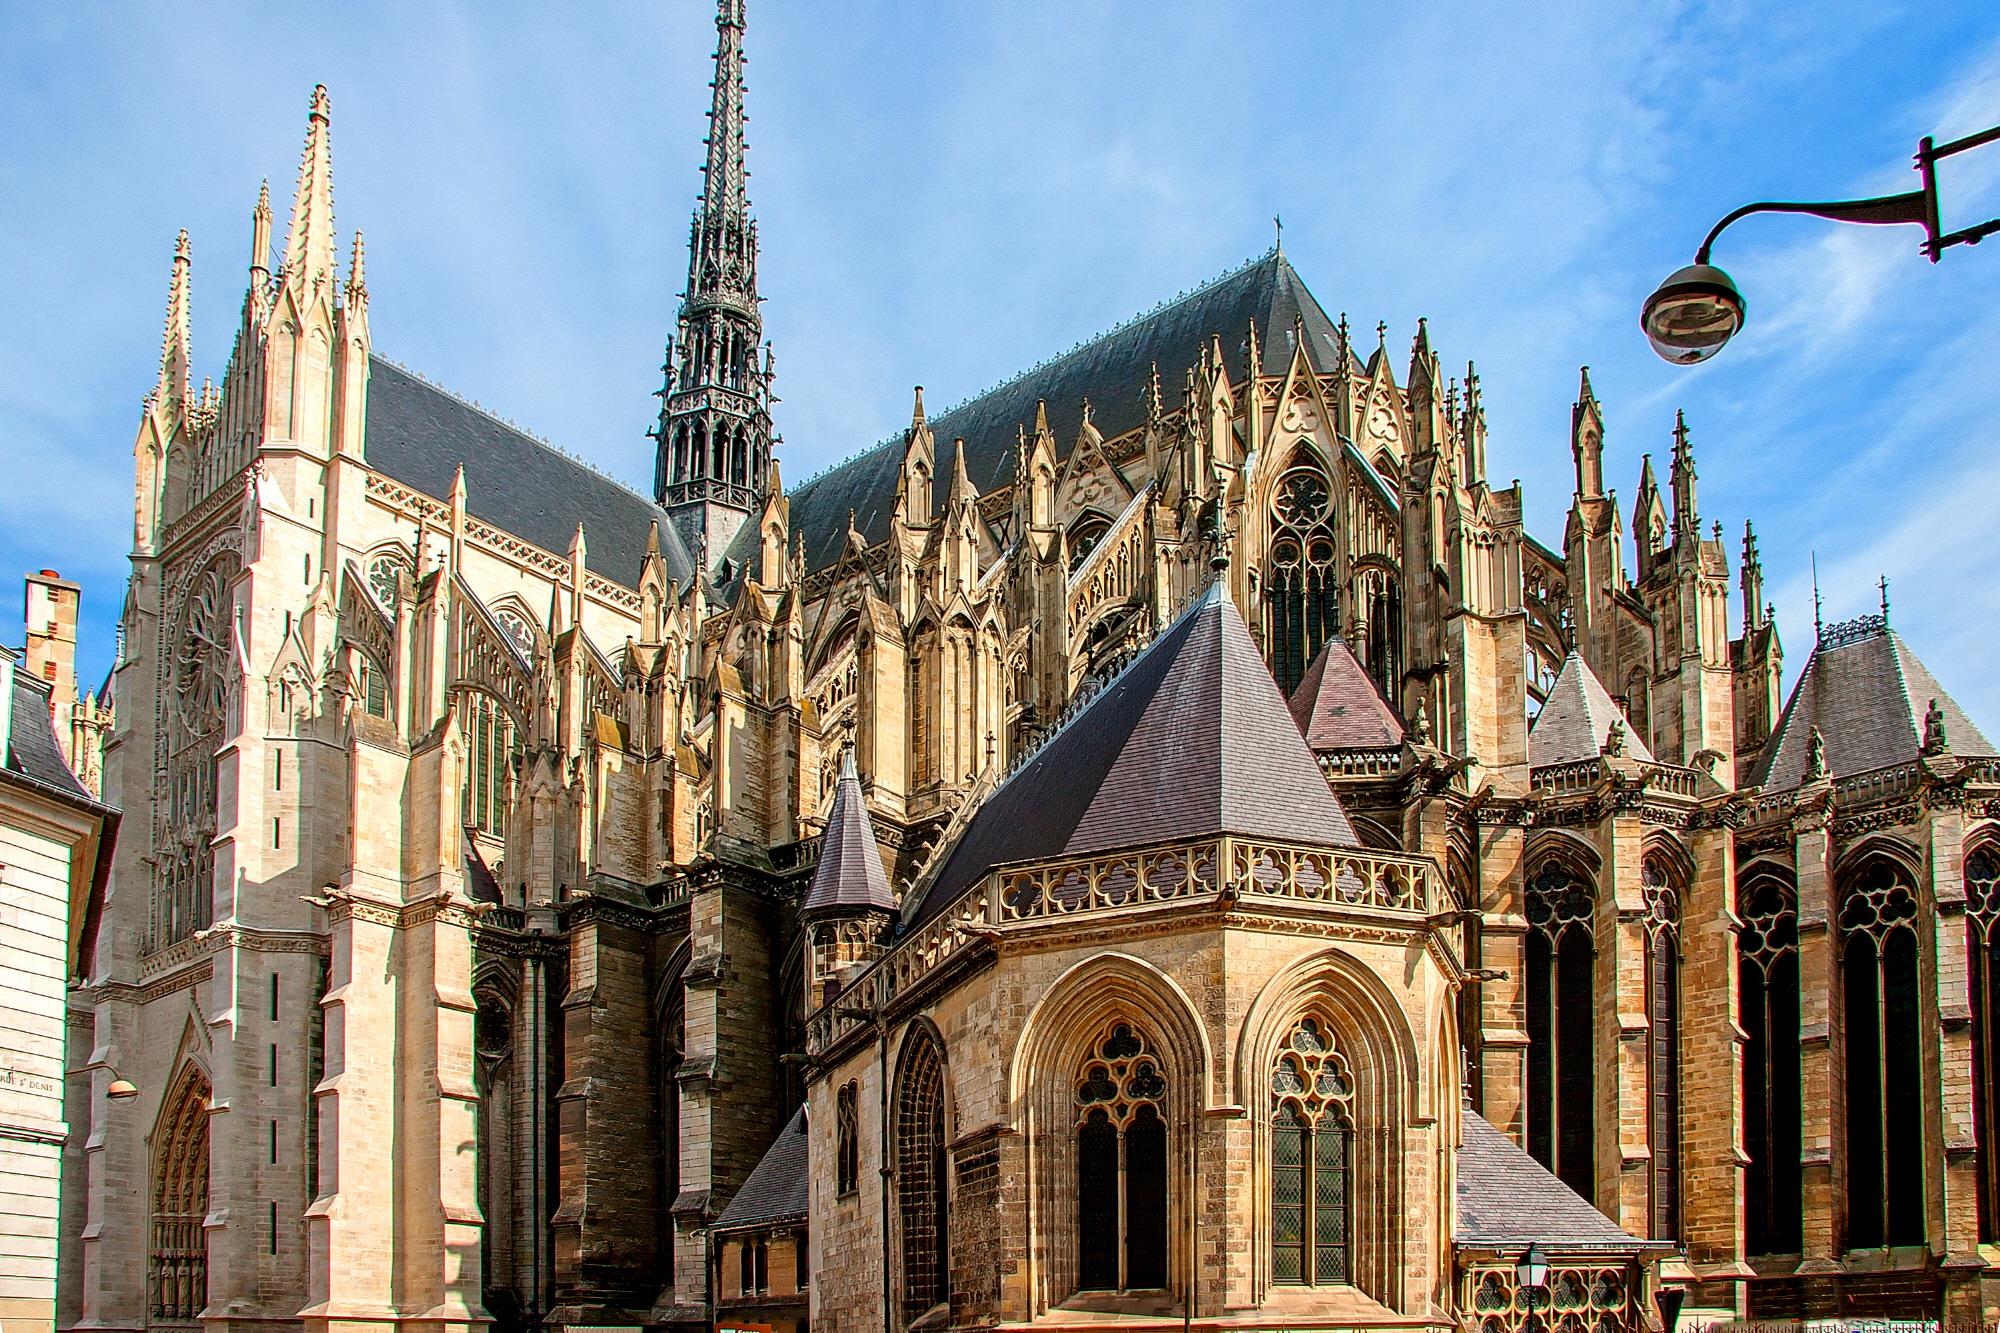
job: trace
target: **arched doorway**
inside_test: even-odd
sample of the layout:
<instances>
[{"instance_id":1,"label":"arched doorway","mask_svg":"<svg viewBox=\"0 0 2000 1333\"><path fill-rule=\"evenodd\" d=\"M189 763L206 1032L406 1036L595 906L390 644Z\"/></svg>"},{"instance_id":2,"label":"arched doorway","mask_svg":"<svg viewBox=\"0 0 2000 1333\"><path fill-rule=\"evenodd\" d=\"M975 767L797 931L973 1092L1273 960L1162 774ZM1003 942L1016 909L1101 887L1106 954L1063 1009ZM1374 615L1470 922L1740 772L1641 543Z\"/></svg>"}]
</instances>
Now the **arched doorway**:
<instances>
[{"instance_id":1,"label":"arched doorway","mask_svg":"<svg viewBox=\"0 0 2000 1333\"><path fill-rule=\"evenodd\" d=\"M152 1323L195 1325L207 1303L206 1235L204 1226L209 1204L209 1123L210 1083L200 1070L191 1065L184 1069L163 1106L156 1130L149 1281Z\"/></svg>"}]
</instances>

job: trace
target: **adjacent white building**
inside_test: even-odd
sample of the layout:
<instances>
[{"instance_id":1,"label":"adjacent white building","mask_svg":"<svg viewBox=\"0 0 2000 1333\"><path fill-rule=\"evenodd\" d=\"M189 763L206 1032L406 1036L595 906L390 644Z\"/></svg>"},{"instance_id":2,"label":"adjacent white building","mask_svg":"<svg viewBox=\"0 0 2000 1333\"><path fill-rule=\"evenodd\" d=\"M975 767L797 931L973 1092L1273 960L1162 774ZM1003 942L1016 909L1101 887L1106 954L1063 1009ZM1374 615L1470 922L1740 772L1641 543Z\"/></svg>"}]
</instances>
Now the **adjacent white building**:
<instances>
[{"instance_id":1,"label":"adjacent white building","mask_svg":"<svg viewBox=\"0 0 2000 1333\"><path fill-rule=\"evenodd\" d=\"M50 684L24 671L14 651L0 646L0 1333L52 1333L55 1315L60 1165L67 1131L64 1113L64 1040L65 982L75 969L89 887L105 866L118 816L93 798L65 762L53 724Z\"/></svg>"}]
</instances>

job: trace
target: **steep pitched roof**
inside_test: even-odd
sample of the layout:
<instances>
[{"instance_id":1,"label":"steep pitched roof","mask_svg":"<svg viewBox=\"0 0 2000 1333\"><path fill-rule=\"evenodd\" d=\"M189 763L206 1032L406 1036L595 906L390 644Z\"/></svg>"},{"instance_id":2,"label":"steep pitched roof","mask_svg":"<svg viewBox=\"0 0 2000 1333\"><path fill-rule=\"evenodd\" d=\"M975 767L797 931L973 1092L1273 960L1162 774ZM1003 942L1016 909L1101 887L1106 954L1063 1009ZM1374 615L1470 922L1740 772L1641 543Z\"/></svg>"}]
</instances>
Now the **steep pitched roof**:
<instances>
[{"instance_id":1,"label":"steep pitched roof","mask_svg":"<svg viewBox=\"0 0 2000 1333\"><path fill-rule=\"evenodd\" d=\"M854 762L852 749L845 750L832 805L822 837L819 858L802 908L806 911L843 908L868 908L893 912L896 907Z\"/></svg>"},{"instance_id":2,"label":"steep pitched roof","mask_svg":"<svg viewBox=\"0 0 2000 1333\"><path fill-rule=\"evenodd\" d=\"M1358 841L1292 719L1234 604L1216 584L1134 660L986 800L950 850L910 921L915 925L940 912L995 865L1229 833L1350 847Z\"/></svg>"},{"instance_id":3,"label":"steep pitched roof","mask_svg":"<svg viewBox=\"0 0 2000 1333\"><path fill-rule=\"evenodd\" d=\"M1464 1114L1462 1145L1458 1155L1456 1193L1459 1214L1453 1241L1461 1247L1499 1250L1522 1249L1535 1243L1550 1251L1602 1250L1630 1252L1659 1246L1628 1234L1477 1113L1467 1109Z\"/></svg>"},{"instance_id":4,"label":"steep pitched roof","mask_svg":"<svg viewBox=\"0 0 2000 1333\"><path fill-rule=\"evenodd\" d=\"M955 465L957 437L965 439L968 477L981 493L1012 480L1017 427L1032 427L1038 402L1045 402L1059 453L1069 450L1081 426L1081 400L1090 399L1096 427L1107 440L1139 427L1145 420L1144 393L1156 364L1167 392L1176 395L1211 335L1219 335L1230 380L1239 384L1246 374L1248 328L1254 319L1259 333L1263 375L1283 375L1291 363L1295 320L1302 322L1312 364L1325 371L1336 365L1337 335L1333 325L1288 261L1275 251L928 421L936 442L935 476L943 478ZM792 530L803 537L808 567L816 571L839 556L850 509L857 528L870 545L886 537L904 446L901 433L798 488L791 497ZM947 488L935 486L934 507L940 512Z\"/></svg>"},{"instance_id":5,"label":"steep pitched roof","mask_svg":"<svg viewBox=\"0 0 2000 1333\"><path fill-rule=\"evenodd\" d=\"M0 769L47 795L61 798L65 803L87 807L96 811L109 811L77 778L62 755L54 729L49 686L29 675L23 666L12 671L11 719L6 730L4 754L0 754Z\"/></svg>"},{"instance_id":6,"label":"steep pitched roof","mask_svg":"<svg viewBox=\"0 0 2000 1333\"><path fill-rule=\"evenodd\" d=\"M802 1105L783 1128L713 1225L720 1230L757 1227L804 1218L811 1202L806 1112Z\"/></svg>"},{"instance_id":7,"label":"steep pitched roof","mask_svg":"<svg viewBox=\"0 0 2000 1333\"><path fill-rule=\"evenodd\" d=\"M1822 733L1830 776L1843 777L1914 760L1921 750L1925 716L1932 698L1937 701L1951 752L1963 756L1994 756L1998 750L1881 616L1872 616L1828 628L1817 643L1749 782L1773 791L1796 787L1806 776L1814 727Z\"/></svg>"},{"instance_id":8,"label":"steep pitched roof","mask_svg":"<svg viewBox=\"0 0 2000 1333\"><path fill-rule=\"evenodd\" d=\"M1331 638L1307 670L1288 703L1293 716L1309 747L1314 751L1379 750L1401 746L1405 727L1340 637Z\"/></svg>"},{"instance_id":9,"label":"steep pitched roof","mask_svg":"<svg viewBox=\"0 0 2000 1333\"><path fill-rule=\"evenodd\" d=\"M481 520L557 554L568 551L578 522L585 524L587 569L627 588L637 587L650 529L657 528L670 577L678 587L687 581L693 563L663 510L645 498L536 439L381 358L371 356L364 444L369 466L429 496L448 502L458 466L465 466L468 512Z\"/></svg>"},{"instance_id":10,"label":"steep pitched roof","mask_svg":"<svg viewBox=\"0 0 2000 1333\"><path fill-rule=\"evenodd\" d=\"M1532 767L1595 758L1601 754L1614 721L1625 723L1622 713L1587 664L1573 649L1567 656L1545 704L1530 728L1529 744ZM1648 763L1655 757L1627 723L1623 754Z\"/></svg>"}]
</instances>

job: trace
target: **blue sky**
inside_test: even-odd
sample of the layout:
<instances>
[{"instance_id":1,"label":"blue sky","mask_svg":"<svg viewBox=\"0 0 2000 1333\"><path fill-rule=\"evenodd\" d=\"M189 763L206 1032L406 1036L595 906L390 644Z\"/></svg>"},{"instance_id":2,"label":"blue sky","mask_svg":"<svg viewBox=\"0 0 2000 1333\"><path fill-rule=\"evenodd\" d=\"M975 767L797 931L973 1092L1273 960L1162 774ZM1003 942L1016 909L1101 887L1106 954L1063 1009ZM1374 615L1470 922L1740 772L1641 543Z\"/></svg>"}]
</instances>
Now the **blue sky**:
<instances>
[{"instance_id":1,"label":"blue sky","mask_svg":"<svg viewBox=\"0 0 2000 1333\"><path fill-rule=\"evenodd\" d=\"M1794 677L1812 642L1808 553L1817 550L1828 620L1874 610L1878 574L1890 577L1894 622L1988 731L2000 737L2000 679L1986 667L2000 606L2000 241L1924 263L1914 230L1757 218L1733 228L1716 251L1751 303L1747 332L1708 366L1678 371L1652 357L1634 324L1639 301L1738 202L1902 191L1918 136L1952 137L2000 123L2000 13L1989 3L1931 3L1921 19L1881 4L1436 5L1000 3L873 5L750 0L750 156L788 479L794 483L899 428L918 381L935 408L954 402L1266 249L1282 212L1286 249L1324 306L1367 330L1383 319L1400 366L1420 315L1449 366L1477 360L1486 392L1494 479L1526 482L1532 531L1557 546L1573 482L1566 435L1579 364L1588 364L1608 418L1608 470L1628 516L1643 451L1665 460L1676 406L1693 428L1704 523L1721 521L1733 552L1754 518ZM141 397L154 376L174 232L192 233L197 371L221 377L243 292L251 206L268 175L283 226L312 84L332 90L336 224L366 231L376 348L643 488L651 479L649 424L697 186L713 9L703 0L669 4L521 5L7 6L0 24L0 578L51 565L85 584L84 671L106 668L130 542L130 447ZM2000 144L1944 166L1947 225L2000 214Z\"/></svg>"}]
</instances>

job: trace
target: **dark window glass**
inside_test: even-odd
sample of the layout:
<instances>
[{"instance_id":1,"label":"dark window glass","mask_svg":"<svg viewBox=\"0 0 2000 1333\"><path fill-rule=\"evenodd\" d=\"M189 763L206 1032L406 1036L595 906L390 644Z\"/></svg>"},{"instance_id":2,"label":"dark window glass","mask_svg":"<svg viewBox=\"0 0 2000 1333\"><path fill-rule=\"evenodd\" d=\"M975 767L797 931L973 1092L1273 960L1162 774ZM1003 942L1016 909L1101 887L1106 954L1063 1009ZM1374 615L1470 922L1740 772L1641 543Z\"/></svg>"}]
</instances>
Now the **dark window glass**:
<instances>
[{"instance_id":1,"label":"dark window glass","mask_svg":"<svg viewBox=\"0 0 2000 1333\"><path fill-rule=\"evenodd\" d=\"M1113 1290L1119 1288L1118 1163L1119 1134L1103 1110L1092 1110L1078 1131L1078 1175L1079 1287L1084 1290Z\"/></svg>"}]
</instances>

